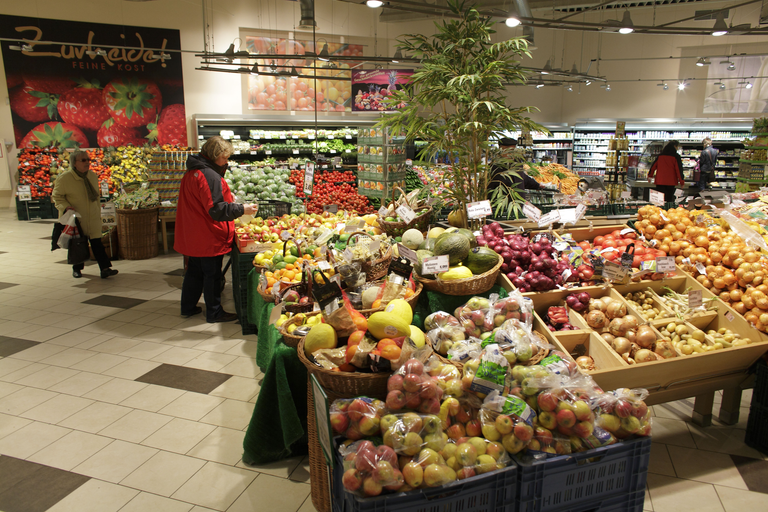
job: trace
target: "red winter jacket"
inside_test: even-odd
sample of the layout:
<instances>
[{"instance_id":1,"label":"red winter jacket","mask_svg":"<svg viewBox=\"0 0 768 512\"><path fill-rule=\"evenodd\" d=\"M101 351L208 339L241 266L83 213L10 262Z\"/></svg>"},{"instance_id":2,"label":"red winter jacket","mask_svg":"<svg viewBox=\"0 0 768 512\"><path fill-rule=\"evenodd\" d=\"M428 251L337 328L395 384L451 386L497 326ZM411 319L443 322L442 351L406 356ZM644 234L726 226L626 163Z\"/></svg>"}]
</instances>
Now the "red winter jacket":
<instances>
[{"instance_id":1,"label":"red winter jacket","mask_svg":"<svg viewBox=\"0 0 768 512\"><path fill-rule=\"evenodd\" d=\"M656 173L656 180L653 182L657 185L670 185L674 186L679 184L684 186L684 182L682 178L682 173L678 166L677 159L671 155L660 155L657 160L652 166L649 172L648 177L649 181Z\"/></svg>"},{"instance_id":2,"label":"red winter jacket","mask_svg":"<svg viewBox=\"0 0 768 512\"><path fill-rule=\"evenodd\" d=\"M211 257L225 254L230 252L235 230L233 221L244 214L244 205L235 203L228 185L221 175L214 169L216 165L201 155L191 155L187 161L187 171L181 181L174 232L174 249L183 255L195 257Z\"/></svg>"}]
</instances>

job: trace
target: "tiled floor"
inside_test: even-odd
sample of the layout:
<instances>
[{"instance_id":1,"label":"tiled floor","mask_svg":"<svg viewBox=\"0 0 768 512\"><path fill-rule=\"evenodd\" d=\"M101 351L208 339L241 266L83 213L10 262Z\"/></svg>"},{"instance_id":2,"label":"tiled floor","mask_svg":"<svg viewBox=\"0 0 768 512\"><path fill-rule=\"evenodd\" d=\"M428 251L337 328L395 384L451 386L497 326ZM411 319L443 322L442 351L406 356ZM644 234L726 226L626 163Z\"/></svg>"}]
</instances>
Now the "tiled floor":
<instances>
[{"instance_id":1,"label":"tiled floor","mask_svg":"<svg viewBox=\"0 0 768 512\"><path fill-rule=\"evenodd\" d=\"M52 253L44 237L51 232L51 222L18 222L13 211L0 208L0 494L0 510L7 512L67 511L94 512L312 511L307 458L297 458L259 467L247 467L242 461L242 441L259 391L261 375L253 359L256 337L242 335L238 324L206 324L202 316L184 319L179 314L181 256L173 254L143 261L116 261L120 274L105 281L98 278L96 266L86 266L83 279L73 279L59 252ZM654 406L654 437L644 509L655 512L768 510L768 460L743 442L751 393L744 393L740 422L731 428L718 423L703 429L690 423L693 400ZM226 310L235 310L228 284Z\"/></svg>"}]
</instances>

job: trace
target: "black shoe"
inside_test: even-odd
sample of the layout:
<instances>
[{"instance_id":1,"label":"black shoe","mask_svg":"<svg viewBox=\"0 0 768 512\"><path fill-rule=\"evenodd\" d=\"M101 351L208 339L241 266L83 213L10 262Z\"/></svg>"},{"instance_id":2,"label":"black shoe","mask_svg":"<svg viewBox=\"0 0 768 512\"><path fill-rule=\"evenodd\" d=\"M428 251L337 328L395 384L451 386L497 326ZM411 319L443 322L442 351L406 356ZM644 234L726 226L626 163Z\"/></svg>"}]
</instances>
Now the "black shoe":
<instances>
[{"instance_id":1,"label":"black shoe","mask_svg":"<svg viewBox=\"0 0 768 512\"><path fill-rule=\"evenodd\" d=\"M193 311L187 314L183 313L182 312L182 316L188 318L196 315L202 312L202 307L198 306L196 306L193 310Z\"/></svg>"},{"instance_id":2,"label":"black shoe","mask_svg":"<svg viewBox=\"0 0 768 512\"><path fill-rule=\"evenodd\" d=\"M73 270L73 272L72 274L74 278L82 278L82 274L80 270Z\"/></svg>"},{"instance_id":3,"label":"black shoe","mask_svg":"<svg viewBox=\"0 0 768 512\"><path fill-rule=\"evenodd\" d=\"M105 279L111 276L117 275L119 272L118 270L110 268L108 268L101 271L100 275L102 279Z\"/></svg>"},{"instance_id":4,"label":"black shoe","mask_svg":"<svg viewBox=\"0 0 768 512\"><path fill-rule=\"evenodd\" d=\"M206 320L209 323L216 323L229 322L237 320L238 318L237 314L233 313L228 313L222 310L222 311L218 316L213 319Z\"/></svg>"}]
</instances>

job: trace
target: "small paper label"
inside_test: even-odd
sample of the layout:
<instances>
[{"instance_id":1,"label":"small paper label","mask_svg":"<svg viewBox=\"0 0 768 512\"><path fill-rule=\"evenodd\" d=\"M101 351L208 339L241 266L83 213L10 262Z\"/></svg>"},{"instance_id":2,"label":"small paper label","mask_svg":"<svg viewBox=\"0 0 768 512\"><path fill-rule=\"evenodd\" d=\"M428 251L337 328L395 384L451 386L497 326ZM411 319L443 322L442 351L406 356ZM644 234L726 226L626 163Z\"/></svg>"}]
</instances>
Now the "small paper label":
<instances>
[{"instance_id":1,"label":"small paper label","mask_svg":"<svg viewBox=\"0 0 768 512\"><path fill-rule=\"evenodd\" d=\"M553 247L558 251L563 251L569 248L570 247L568 243L564 241L558 241L553 244Z\"/></svg>"},{"instance_id":2,"label":"small paper label","mask_svg":"<svg viewBox=\"0 0 768 512\"><path fill-rule=\"evenodd\" d=\"M413 221L416 217L415 213L408 205L402 205L395 210L399 216L405 223L409 223Z\"/></svg>"},{"instance_id":3,"label":"small paper label","mask_svg":"<svg viewBox=\"0 0 768 512\"><path fill-rule=\"evenodd\" d=\"M359 222L354 221L346 223L344 228L345 232L352 233L358 231L360 227L358 223Z\"/></svg>"},{"instance_id":4,"label":"small paper label","mask_svg":"<svg viewBox=\"0 0 768 512\"><path fill-rule=\"evenodd\" d=\"M318 268L319 268L322 270L329 270L331 267L330 263L324 260L320 260L317 264L318 264Z\"/></svg>"},{"instance_id":5,"label":"small paper label","mask_svg":"<svg viewBox=\"0 0 768 512\"><path fill-rule=\"evenodd\" d=\"M563 272L563 280L564 282L568 280L572 274L572 272L570 268L566 268Z\"/></svg>"},{"instance_id":6,"label":"small paper label","mask_svg":"<svg viewBox=\"0 0 768 512\"><path fill-rule=\"evenodd\" d=\"M605 261L602 275L607 279L613 281L621 281L626 277L628 269L611 261Z\"/></svg>"},{"instance_id":7,"label":"small paper label","mask_svg":"<svg viewBox=\"0 0 768 512\"><path fill-rule=\"evenodd\" d=\"M706 269L704 265L700 262L697 262L696 267L696 268L701 275L706 275Z\"/></svg>"},{"instance_id":8,"label":"small paper label","mask_svg":"<svg viewBox=\"0 0 768 512\"><path fill-rule=\"evenodd\" d=\"M103 180L100 184L101 196L104 197L109 197L109 186L107 182Z\"/></svg>"},{"instance_id":9,"label":"small paper label","mask_svg":"<svg viewBox=\"0 0 768 512\"><path fill-rule=\"evenodd\" d=\"M559 210L554 210L542 216L541 216L538 222L539 227L550 225L560 220L560 214Z\"/></svg>"},{"instance_id":10,"label":"small paper label","mask_svg":"<svg viewBox=\"0 0 768 512\"><path fill-rule=\"evenodd\" d=\"M533 221L538 222L541 217L541 211L530 203L526 203L523 207L522 211L523 211L524 216Z\"/></svg>"},{"instance_id":11,"label":"small paper label","mask_svg":"<svg viewBox=\"0 0 768 512\"><path fill-rule=\"evenodd\" d=\"M625 191L621 192L621 198L624 199L630 199L631 197L631 192L629 191Z\"/></svg>"},{"instance_id":12,"label":"small paper label","mask_svg":"<svg viewBox=\"0 0 768 512\"><path fill-rule=\"evenodd\" d=\"M314 172L314 164L308 162L305 167L305 173L304 178L303 191L305 195L312 195L313 190Z\"/></svg>"},{"instance_id":13,"label":"small paper label","mask_svg":"<svg viewBox=\"0 0 768 512\"><path fill-rule=\"evenodd\" d=\"M281 231L280 238L284 241L286 241L292 238L292 234L287 231L283 231L282 233Z\"/></svg>"},{"instance_id":14,"label":"small paper label","mask_svg":"<svg viewBox=\"0 0 768 512\"><path fill-rule=\"evenodd\" d=\"M734 319L734 315L729 311L724 314L725 318L730 322L732 322Z\"/></svg>"},{"instance_id":15,"label":"small paper label","mask_svg":"<svg viewBox=\"0 0 768 512\"><path fill-rule=\"evenodd\" d=\"M328 304L326 305L324 311L326 315L330 315L335 311L339 309L338 301L337 300L333 300ZM334 276L334 278L335 278L339 276Z\"/></svg>"},{"instance_id":16,"label":"small paper label","mask_svg":"<svg viewBox=\"0 0 768 512\"><path fill-rule=\"evenodd\" d=\"M407 259L409 261L414 265L418 263L418 257L416 253L412 250L402 244L398 244L398 249L399 255L403 258Z\"/></svg>"},{"instance_id":17,"label":"small paper label","mask_svg":"<svg viewBox=\"0 0 768 512\"><path fill-rule=\"evenodd\" d=\"M475 202L467 204L467 217L470 219L475 219L482 218L492 215L492 210L490 202L491 201L485 200L483 201Z\"/></svg>"},{"instance_id":18,"label":"small paper label","mask_svg":"<svg viewBox=\"0 0 768 512\"><path fill-rule=\"evenodd\" d=\"M269 325L274 325L279 319L282 313L284 304L282 303L275 305L270 314L269 321Z\"/></svg>"},{"instance_id":19,"label":"small paper label","mask_svg":"<svg viewBox=\"0 0 768 512\"><path fill-rule=\"evenodd\" d=\"M300 151L298 150L300 149L293 149L291 154L298 155Z\"/></svg>"},{"instance_id":20,"label":"small paper label","mask_svg":"<svg viewBox=\"0 0 768 512\"><path fill-rule=\"evenodd\" d=\"M435 274L444 272L448 271L450 267L449 263L449 259L448 255L442 255L438 256L423 259L422 269L422 273L426 275L431 274Z\"/></svg>"},{"instance_id":21,"label":"small paper label","mask_svg":"<svg viewBox=\"0 0 768 512\"><path fill-rule=\"evenodd\" d=\"M323 208L323 212L326 213L337 213L338 211L338 205L333 204L331 205L324 205Z\"/></svg>"},{"instance_id":22,"label":"small paper label","mask_svg":"<svg viewBox=\"0 0 768 512\"><path fill-rule=\"evenodd\" d=\"M272 151L270 150L265 150L265 154L267 155L271 155L272 153Z\"/></svg>"},{"instance_id":23,"label":"small paper label","mask_svg":"<svg viewBox=\"0 0 768 512\"><path fill-rule=\"evenodd\" d=\"M622 236L634 232L634 229L630 228L626 228L622 230L621 229L620 233Z\"/></svg>"},{"instance_id":24,"label":"small paper label","mask_svg":"<svg viewBox=\"0 0 768 512\"><path fill-rule=\"evenodd\" d=\"M376 254L379 250L381 245L381 241L377 240L375 240L369 244L368 249L371 253Z\"/></svg>"},{"instance_id":25,"label":"small paper label","mask_svg":"<svg viewBox=\"0 0 768 512\"><path fill-rule=\"evenodd\" d=\"M674 257L669 256L665 257L660 257L656 258L656 272L673 272L676 270Z\"/></svg>"},{"instance_id":26,"label":"small paper label","mask_svg":"<svg viewBox=\"0 0 768 512\"><path fill-rule=\"evenodd\" d=\"M692 309L697 308L702 306L703 294L702 290L693 290L688 293L688 306Z\"/></svg>"},{"instance_id":27,"label":"small paper label","mask_svg":"<svg viewBox=\"0 0 768 512\"><path fill-rule=\"evenodd\" d=\"M664 200L664 193L653 190L649 190L649 202L659 205L664 205L665 201Z\"/></svg>"},{"instance_id":28,"label":"small paper label","mask_svg":"<svg viewBox=\"0 0 768 512\"><path fill-rule=\"evenodd\" d=\"M19 185L17 188L17 194L19 201L31 201L32 197L31 196L31 185Z\"/></svg>"},{"instance_id":29,"label":"small paper label","mask_svg":"<svg viewBox=\"0 0 768 512\"><path fill-rule=\"evenodd\" d=\"M677 197L681 197L684 195L684 191L681 189L676 189L674 195Z\"/></svg>"},{"instance_id":30,"label":"small paper label","mask_svg":"<svg viewBox=\"0 0 768 512\"><path fill-rule=\"evenodd\" d=\"M580 220L583 217L587 210L587 206L584 203L580 204L576 207L576 221Z\"/></svg>"},{"instance_id":31,"label":"small paper label","mask_svg":"<svg viewBox=\"0 0 768 512\"><path fill-rule=\"evenodd\" d=\"M383 216L387 214L388 210L388 208L384 206L382 206L378 211L378 215L381 216Z\"/></svg>"},{"instance_id":32,"label":"small paper label","mask_svg":"<svg viewBox=\"0 0 768 512\"><path fill-rule=\"evenodd\" d=\"M348 247L343 253L344 258L348 261L352 261L354 257L352 252Z\"/></svg>"}]
</instances>

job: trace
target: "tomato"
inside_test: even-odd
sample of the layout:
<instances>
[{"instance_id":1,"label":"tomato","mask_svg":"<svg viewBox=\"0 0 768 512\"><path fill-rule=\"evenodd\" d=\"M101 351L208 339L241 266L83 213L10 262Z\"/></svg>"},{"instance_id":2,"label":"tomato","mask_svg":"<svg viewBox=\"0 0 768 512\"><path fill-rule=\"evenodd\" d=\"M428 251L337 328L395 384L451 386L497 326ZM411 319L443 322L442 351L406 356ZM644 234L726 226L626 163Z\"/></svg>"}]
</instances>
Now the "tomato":
<instances>
[{"instance_id":1,"label":"tomato","mask_svg":"<svg viewBox=\"0 0 768 512\"><path fill-rule=\"evenodd\" d=\"M609 239L606 239L603 244L603 247L611 247L616 248L618 247L618 243L613 239L607 240Z\"/></svg>"},{"instance_id":2,"label":"tomato","mask_svg":"<svg viewBox=\"0 0 768 512\"><path fill-rule=\"evenodd\" d=\"M619 258L619 253L615 251L611 251L607 252L602 254L602 255L606 260L613 261Z\"/></svg>"},{"instance_id":3,"label":"tomato","mask_svg":"<svg viewBox=\"0 0 768 512\"><path fill-rule=\"evenodd\" d=\"M589 251L591 247L591 244L587 241L583 241L578 243L579 247L580 247L585 251Z\"/></svg>"},{"instance_id":4,"label":"tomato","mask_svg":"<svg viewBox=\"0 0 768 512\"><path fill-rule=\"evenodd\" d=\"M643 260L642 256L638 256L636 254L633 258L632 268L639 268L641 263Z\"/></svg>"},{"instance_id":5,"label":"tomato","mask_svg":"<svg viewBox=\"0 0 768 512\"><path fill-rule=\"evenodd\" d=\"M594 245L597 246L602 246L605 239L605 237L603 236L596 236L594 240Z\"/></svg>"}]
</instances>

